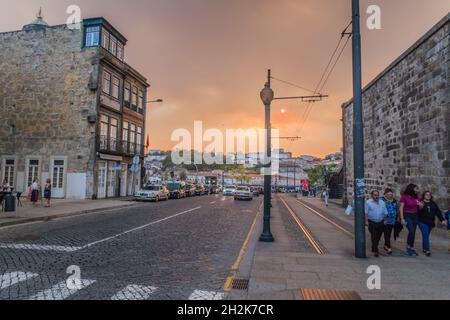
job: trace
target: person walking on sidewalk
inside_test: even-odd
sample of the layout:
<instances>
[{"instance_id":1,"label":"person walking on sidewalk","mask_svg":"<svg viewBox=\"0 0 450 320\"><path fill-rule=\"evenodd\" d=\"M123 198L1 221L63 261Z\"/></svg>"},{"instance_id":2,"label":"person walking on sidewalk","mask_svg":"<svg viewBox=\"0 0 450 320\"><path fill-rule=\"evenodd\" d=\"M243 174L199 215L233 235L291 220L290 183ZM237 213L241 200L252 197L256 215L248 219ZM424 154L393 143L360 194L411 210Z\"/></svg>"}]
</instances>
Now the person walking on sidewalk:
<instances>
[{"instance_id":1,"label":"person walking on sidewalk","mask_svg":"<svg viewBox=\"0 0 450 320\"><path fill-rule=\"evenodd\" d=\"M397 200L395 198L394 193L392 189L387 188L382 199L383 200L387 210L387 214L384 233L385 243L384 249L390 256L392 253L391 239L392 237L393 231L397 223L399 223L399 208Z\"/></svg>"},{"instance_id":2,"label":"person walking on sidewalk","mask_svg":"<svg viewBox=\"0 0 450 320\"><path fill-rule=\"evenodd\" d=\"M432 231L436 226L436 218L438 218L443 225L447 224L439 207L433 200L433 197L430 191L426 191L423 195L422 200L422 207L419 212L419 228L422 234L423 242L423 251L426 256L431 256L430 237Z\"/></svg>"},{"instance_id":3,"label":"person walking on sidewalk","mask_svg":"<svg viewBox=\"0 0 450 320\"><path fill-rule=\"evenodd\" d=\"M375 190L371 192L371 198L367 201L365 206L366 220L366 224L368 228L371 235L372 247L372 252L374 253L375 257L379 257L379 243L384 232L385 228L385 223L388 212L385 203L380 198L380 192Z\"/></svg>"},{"instance_id":4,"label":"person walking on sidewalk","mask_svg":"<svg viewBox=\"0 0 450 320\"><path fill-rule=\"evenodd\" d=\"M330 206L329 205L330 189L327 187L326 187L323 193L323 196L326 207Z\"/></svg>"},{"instance_id":5,"label":"person walking on sidewalk","mask_svg":"<svg viewBox=\"0 0 450 320\"><path fill-rule=\"evenodd\" d=\"M47 179L46 185L44 187L44 197L46 201L46 203L45 207L47 207L47 208L51 206L50 201L51 203L51 191L52 187L51 184L51 180L49 179Z\"/></svg>"},{"instance_id":6,"label":"person walking on sidewalk","mask_svg":"<svg viewBox=\"0 0 450 320\"><path fill-rule=\"evenodd\" d=\"M414 184L407 185L407 187L400 200L400 216L402 224L406 225L408 230L407 245L407 254L411 257L417 257L418 255L414 249L415 243L416 232L419 221L418 213L422 206L420 201L419 196L420 191L418 186Z\"/></svg>"},{"instance_id":7,"label":"person walking on sidewalk","mask_svg":"<svg viewBox=\"0 0 450 320\"><path fill-rule=\"evenodd\" d=\"M33 207L37 207L36 206L39 196L39 183L38 179L35 179L32 184L31 187L31 201L33 205Z\"/></svg>"}]
</instances>

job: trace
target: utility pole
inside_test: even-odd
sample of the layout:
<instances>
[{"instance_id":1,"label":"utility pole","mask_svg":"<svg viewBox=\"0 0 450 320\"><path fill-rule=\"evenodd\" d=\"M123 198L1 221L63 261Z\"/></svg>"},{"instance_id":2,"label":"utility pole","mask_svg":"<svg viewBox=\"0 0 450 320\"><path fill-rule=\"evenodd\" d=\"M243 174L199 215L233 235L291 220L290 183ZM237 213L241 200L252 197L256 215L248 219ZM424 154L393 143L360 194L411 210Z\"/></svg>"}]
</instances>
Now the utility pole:
<instances>
[{"instance_id":1,"label":"utility pole","mask_svg":"<svg viewBox=\"0 0 450 320\"><path fill-rule=\"evenodd\" d=\"M363 121L362 98L362 85L361 47L360 22L360 13L359 0L352 0L352 14L353 36L352 40L353 46L353 88L354 96L353 100L354 126L354 174L355 180L354 184L355 202L355 257L362 259L366 258L365 220L365 194L364 149L364 134Z\"/></svg>"}]
</instances>

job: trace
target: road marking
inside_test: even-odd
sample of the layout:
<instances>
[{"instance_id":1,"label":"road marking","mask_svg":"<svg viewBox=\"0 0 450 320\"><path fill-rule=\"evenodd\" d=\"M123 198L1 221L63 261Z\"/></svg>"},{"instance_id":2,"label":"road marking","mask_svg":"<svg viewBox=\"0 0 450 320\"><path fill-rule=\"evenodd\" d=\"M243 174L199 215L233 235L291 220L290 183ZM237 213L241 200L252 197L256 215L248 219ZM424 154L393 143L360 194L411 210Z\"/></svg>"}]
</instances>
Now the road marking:
<instances>
[{"instance_id":1,"label":"road marking","mask_svg":"<svg viewBox=\"0 0 450 320\"><path fill-rule=\"evenodd\" d=\"M10 272L12 273L7 273L0 276L0 290L7 288L21 282L23 282L35 277L39 275L38 274L23 272Z\"/></svg>"},{"instance_id":2,"label":"road marking","mask_svg":"<svg viewBox=\"0 0 450 320\"><path fill-rule=\"evenodd\" d=\"M196 301L203 300L209 301L218 300L224 300L225 296L225 293L212 291L207 291L195 290L190 296L188 300L198 300Z\"/></svg>"},{"instance_id":3,"label":"road marking","mask_svg":"<svg viewBox=\"0 0 450 320\"><path fill-rule=\"evenodd\" d=\"M111 299L112 300L133 300L135 301L146 300L159 288L153 287L148 287L136 285L128 285L128 286L115 294Z\"/></svg>"},{"instance_id":4,"label":"road marking","mask_svg":"<svg viewBox=\"0 0 450 320\"><path fill-rule=\"evenodd\" d=\"M170 216L130 230L121 233L107 238L90 243L84 246L78 247L62 246L46 245L24 244L0 244L0 248L10 249L25 250L49 251L62 252L74 252L86 249L99 244L105 242L118 238L130 233L138 231L151 226L192 212L201 209L201 207L197 207L171 216Z\"/></svg>"},{"instance_id":5,"label":"road marking","mask_svg":"<svg viewBox=\"0 0 450 320\"><path fill-rule=\"evenodd\" d=\"M298 225L316 251L319 255L323 255L324 253L323 249L321 247L309 230L288 205L284 200L285 199L280 198L280 199L288 210L291 215Z\"/></svg>"},{"instance_id":6,"label":"road marking","mask_svg":"<svg viewBox=\"0 0 450 320\"><path fill-rule=\"evenodd\" d=\"M93 242L82 247L81 246L81 250L90 248L91 247L99 244L105 242L118 238L130 233L135 232L165 221L190 213L197 210L201 209L201 207L197 207L192 209L170 216L150 223L121 233L101 240Z\"/></svg>"},{"instance_id":7,"label":"road marking","mask_svg":"<svg viewBox=\"0 0 450 320\"><path fill-rule=\"evenodd\" d=\"M224 290L227 291L231 291L232 287L233 280L235 279L244 255L246 251L258 219L260 216L263 205L263 203L262 202L255 217L251 227L245 240L241 248L240 252L236 261L232 267L231 272L231 276L228 277L224 286Z\"/></svg>"},{"instance_id":8,"label":"road marking","mask_svg":"<svg viewBox=\"0 0 450 320\"><path fill-rule=\"evenodd\" d=\"M211 205L216 204L216 201L212 201L214 202L210 202Z\"/></svg>"},{"instance_id":9,"label":"road marking","mask_svg":"<svg viewBox=\"0 0 450 320\"><path fill-rule=\"evenodd\" d=\"M80 288L74 289L68 289L66 281L63 281L46 290L39 292L35 295L28 298L28 300L64 300L81 290L93 284L96 280L81 280L81 284Z\"/></svg>"},{"instance_id":10,"label":"road marking","mask_svg":"<svg viewBox=\"0 0 450 320\"><path fill-rule=\"evenodd\" d=\"M24 244L0 244L0 248L6 249L27 250L47 251L66 252L75 252L83 248L81 247L68 247L62 246L46 245Z\"/></svg>"}]
</instances>

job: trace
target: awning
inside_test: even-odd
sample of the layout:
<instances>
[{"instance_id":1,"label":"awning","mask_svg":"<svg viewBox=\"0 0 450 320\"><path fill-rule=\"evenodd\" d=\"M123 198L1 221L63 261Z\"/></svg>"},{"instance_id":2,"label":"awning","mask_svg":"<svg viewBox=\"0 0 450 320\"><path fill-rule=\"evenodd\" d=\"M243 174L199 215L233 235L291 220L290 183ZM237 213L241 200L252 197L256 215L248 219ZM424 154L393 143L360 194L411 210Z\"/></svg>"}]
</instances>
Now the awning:
<instances>
[{"instance_id":1,"label":"awning","mask_svg":"<svg viewBox=\"0 0 450 320\"><path fill-rule=\"evenodd\" d=\"M100 153L100 159L105 160L113 161L117 161L118 162L123 161L123 157L121 156L117 156L105 154Z\"/></svg>"}]
</instances>

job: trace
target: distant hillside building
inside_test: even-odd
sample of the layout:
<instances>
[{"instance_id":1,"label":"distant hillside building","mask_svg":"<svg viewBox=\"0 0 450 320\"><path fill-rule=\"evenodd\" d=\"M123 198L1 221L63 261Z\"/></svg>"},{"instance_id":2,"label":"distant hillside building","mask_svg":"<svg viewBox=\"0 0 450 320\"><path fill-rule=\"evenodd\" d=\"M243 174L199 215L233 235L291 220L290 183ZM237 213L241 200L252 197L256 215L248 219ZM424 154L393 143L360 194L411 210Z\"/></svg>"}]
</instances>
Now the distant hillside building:
<instances>
[{"instance_id":1,"label":"distant hillside building","mask_svg":"<svg viewBox=\"0 0 450 320\"><path fill-rule=\"evenodd\" d=\"M419 185L422 191L430 190L444 210L450 203L450 105L449 69L450 13L444 18L370 83L363 91L363 98L365 146L365 175L367 192L373 189L382 191L388 187L394 189L398 196L408 184L413 183ZM343 104L345 180L346 197L350 198L354 189L353 160L353 101Z\"/></svg>"},{"instance_id":2,"label":"distant hillside building","mask_svg":"<svg viewBox=\"0 0 450 320\"><path fill-rule=\"evenodd\" d=\"M139 157L138 172L142 164L144 153L145 108L148 84L146 78L124 61L124 55L127 39L103 18L83 19L80 29L71 29L66 25L49 26L40 15L37 20L18 31L0 33L0 154L0 179L6 179L18 191L27 191L33 180L39 178L42 185L49 177L53 186L53 196L57 198L73 198L77 199L113 197L130 195L140 182L140 172L130 173L133 157Z\"/></svg>"}]
</instances>

